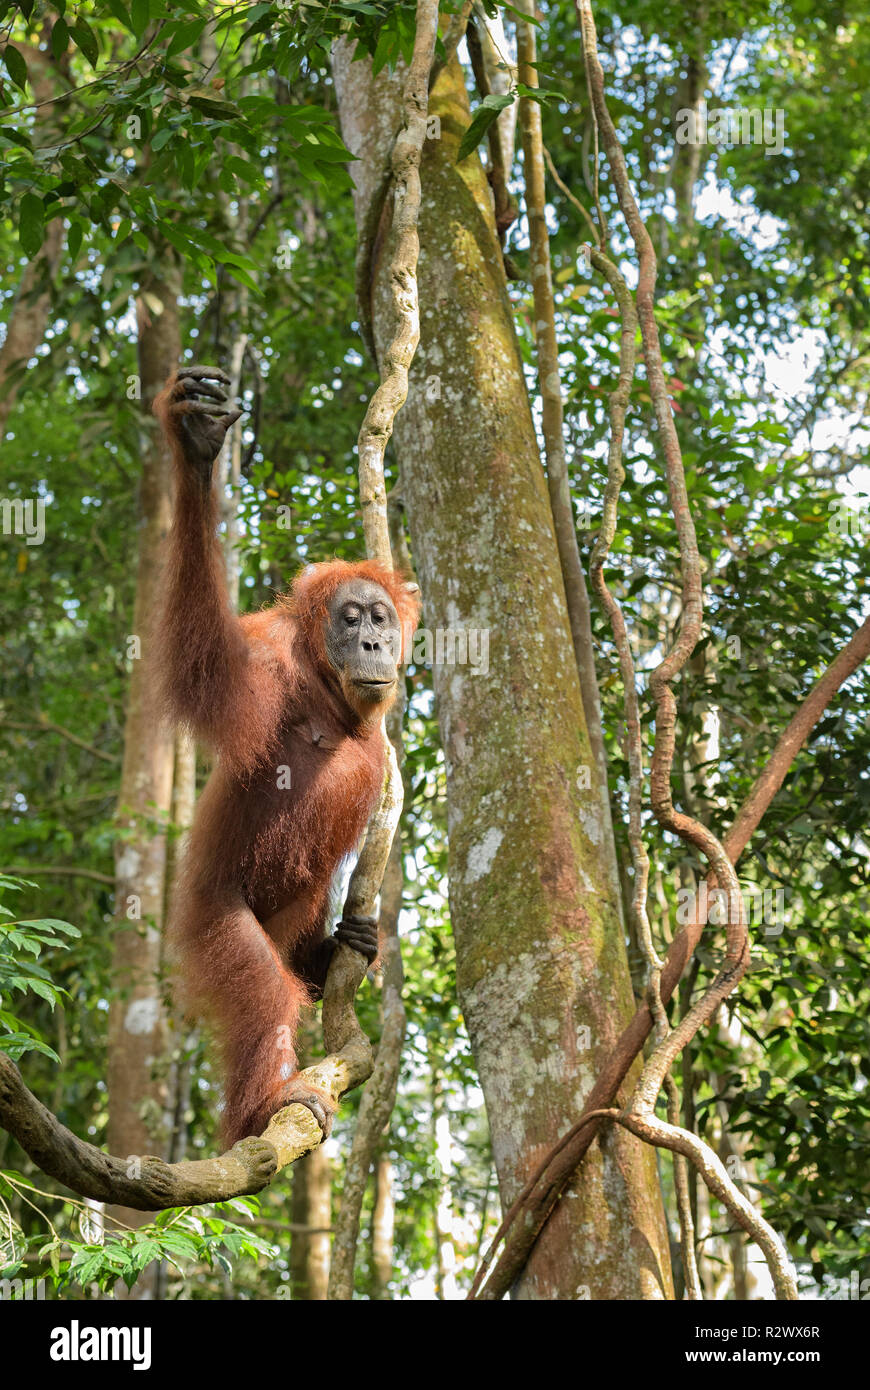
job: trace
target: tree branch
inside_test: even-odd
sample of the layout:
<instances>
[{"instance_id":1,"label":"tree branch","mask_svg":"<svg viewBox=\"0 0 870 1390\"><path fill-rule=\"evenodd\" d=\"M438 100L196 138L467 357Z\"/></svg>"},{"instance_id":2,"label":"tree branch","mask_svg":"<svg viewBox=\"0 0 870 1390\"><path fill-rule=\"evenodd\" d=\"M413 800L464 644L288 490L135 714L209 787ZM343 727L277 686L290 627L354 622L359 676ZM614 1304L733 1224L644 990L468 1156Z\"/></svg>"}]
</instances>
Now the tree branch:
<instances>
[{"instance_id":1,"label":"tree branch","mask_svg":"<svg viewBox=\"0 0 870 1390\"><path fill-rule=\"evenodd\" d=\"M224 1201L237 1196L258 1192L268 1185L275 1174L322 1142L322 1131L312 1113L303 1105L293 1104L275 1114L261 1137L244 1139L227 1152L212 1159L170 1164L148 1155L117 1158L76 1137L30 1093L12 1059L0 1051L0 1125L13 1136L39 1169L81 1196L146 1211ZM346 946L336 948L327 978L323 1009L324 1037L331 1056L300 1074L313 1085L327 1091L335 1101L367 1079L372 1070L372 1051L354 1015L353 998L367 967L364 958Z\"/></svg>"},{"instance_id":2,"label":"tree branch","mask_svg":"<svg viewBox=\"0 0 870 1390\"><path fill-rule=\"evenodd\" d=\"M870 617L868 617L817 682L781 735L763 770L753 785L724 841L729 857L736 863L784 780L789 768L812 729L839 688L870 655Z\"/></svg>"},{"instance_id":3,"label":"tree branch","mask_svg":"<svg viewBox=\"0 0 870 1390\"><path fill-rule=\"evenodd\" d=\"M428 79L428 90L431 91L444 68L451 62L466 32L474 5L474 0L464 0L461 8L451 16L443 37L444 57L435 59L432 63Z\"/></svg>"},{"instance_id":4,"label":"tree branch","mask_svg":"<svg viewBox=\"0 0 870 1390\"><path fill-rule=\"evenodd\" d=\"M94 870L72 866L13 866L0 869L0 874L6 875L27 877L31 874L38 876L52 875L57 876L70 876L86 878L98 882L107 884L114 887L115 883L114 876Z\"/></svg>"},{"instance_id":5,"label":"tree branch","mask_svg":"<svg viewBox=\"0 0 870 1390\"><path fill-rule=\"evenodd\" d=\"M118 756L95 747L65 728L49 720L40 714L35 722L23 722L8 720L4 718L0 727L33 732L52 732L57 734L95 757L116 765L119 760Z\"/></svg>"}]
</instances>

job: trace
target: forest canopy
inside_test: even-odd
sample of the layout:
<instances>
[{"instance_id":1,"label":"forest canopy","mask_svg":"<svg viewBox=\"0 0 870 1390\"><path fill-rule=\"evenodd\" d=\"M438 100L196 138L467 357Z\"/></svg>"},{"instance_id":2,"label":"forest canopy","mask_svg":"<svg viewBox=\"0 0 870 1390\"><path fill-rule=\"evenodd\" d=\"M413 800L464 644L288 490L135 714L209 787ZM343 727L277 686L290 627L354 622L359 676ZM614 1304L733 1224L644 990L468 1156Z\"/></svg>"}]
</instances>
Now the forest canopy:
<instances>
[{"instance_id":1,"label":"forest canopy","mask_svg":"<svg viewBox=\"0 0 870 1390\"><path fill-rule=\"evenodd\" d=\"M0 1278L13 1296L187 1300L670 1300L854 1299L870 1297L870 1142L868 512L870 26L865 4L798 0L662 3L219 0L0 0ZM153 694L170 528L182 505L152 403L168 378L198 363L218 368L234 415L215 460L212 539L224 622L249 633L307 565L378 558L395 567L423 603L387 721L405 804L366 893L343 857L324 930L380 896L380 954L374 967L346 942L333 954L324 1007L304 1010L295 1049L338 1105L331 1136L290 1109L231 1183L199 1189L184 1164L221 1155L222 1070L212 1030L184 1011L167 936L174 880L216 755L206 740L168 723ZM28 1092L72 1135L119 1160L100 1193L45 1159L62 1131L39 1130ZM177 648L216 622L191 590ZM218 667L199 662L204 704L218 701ZM192 1185L145 1205L169 1171ZM335 1020L355 990L358 1037ZM213 862L232 857L235 821Z\"/></svg>"}]
</instances>

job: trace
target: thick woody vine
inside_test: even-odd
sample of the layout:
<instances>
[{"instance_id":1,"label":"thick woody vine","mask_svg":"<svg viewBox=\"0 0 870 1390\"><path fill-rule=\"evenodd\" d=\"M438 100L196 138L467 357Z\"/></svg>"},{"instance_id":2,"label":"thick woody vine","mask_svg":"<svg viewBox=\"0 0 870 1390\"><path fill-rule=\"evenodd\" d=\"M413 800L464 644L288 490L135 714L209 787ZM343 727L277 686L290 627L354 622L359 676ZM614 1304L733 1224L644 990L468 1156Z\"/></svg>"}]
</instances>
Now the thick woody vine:
<instances>
[{"instance_id":1,"label":"thick woody vine","mask_svg":"<svg viewBox=\"0 0 870 1390\"><path fill-rule=\"evenodd\" d=\"M597 228L561 181L544 150L539 151L564 191L592 225L600 245L590 253L593 265L608 280L620 307L621 329L619 382L608 403L611 431L602 524L592 557L591 580L612 625L623 680L630 792L629 837L635 878L632 909L648 972L646 999L622 1034L591 1091L581 1118L544 1158L506 1214L475 1277L469 1298L501 1299L523 1267L536 1238L605 1118L620 1124L645 1141L673 1151L682 1248L689 1298L701 1297L683 1160L691 1161L711 1191L763 1250L779 1298L797 1298L794 1274L780 1239L733 1183L716 1154L693 1133L676 1125L678 1095L669 1070L679 1054L735 987L748 965L748 942L742 899L734 865L780 786L794 756L840 685L870 653L870 618L860 628L808 696L781 737L723 843L697 820L677 812L671 801L670 780L675 744L676 704L671 687L700 638L703 610L700 562L680 450L666 387L654 311L655 253L631 188L622 152L607 106L590 0L576 0L597 143L600 131L618 200L637 252L639 277L634 299L618 270L602 252L608 235L596 189ZM623 480L622 436L635 363L635 341L638 328L665 464L669 498L679 545L682 582L682 617L675 642L649 678L657 723L650 774L651 806L659 824L702 852L709 866L708 884L725 888L728 905L725 960L708 989L672 1030L663 1010L693 953L704 925L696 916L672 942L664 962L656 953L646 909L648 859L641 835L642 749L634 663L622 611L604 581L603 570L614 535L620 486ZM631 1100L624 1109L612 1108L618 1089L654 1027L654 1046ZM668 1123L657 1118L654 1108L663 1084L668 1091ZM493 1265L494 1253L503 1239L506 1245Z\"/></svg>"},{"instance_id":2,"label":"thick woody vine","mask_svg":"<svg viewBox=\"0 0 870 1390\"><path fill-rule=\"evenodd\" d=\"M414 49L403 88L403 125L393 145L390 161L390 179L393 191L390 279L394 332L379 364L380 383L369 404L358 440L360 496L368 557L393 565L383 456L397 415L408 395L408 374L419 340L417 266L419 255L418 218L421 199L420 163L427 122L428 96L438 23L438 0L418 0ZM402 806L401 737L403 701L399 698L388 716L387 781L397 810L386 858L380 868L378 888L387 873L381 915L382 991L382 1029L377 1058L362 1099L345 1175L340 1212L336 1220L327 1297L331 1300L351 1300L353 1292L354 1264L365 1188L377 1147L395 1104L406 1018L401 996L403 976L398 930L402 882L401 849L393 840ZM370 322L370 280L366 274L361 321ZM403 546L403 531L396 527L396 545Z\"/></svg>"}]
</instances>

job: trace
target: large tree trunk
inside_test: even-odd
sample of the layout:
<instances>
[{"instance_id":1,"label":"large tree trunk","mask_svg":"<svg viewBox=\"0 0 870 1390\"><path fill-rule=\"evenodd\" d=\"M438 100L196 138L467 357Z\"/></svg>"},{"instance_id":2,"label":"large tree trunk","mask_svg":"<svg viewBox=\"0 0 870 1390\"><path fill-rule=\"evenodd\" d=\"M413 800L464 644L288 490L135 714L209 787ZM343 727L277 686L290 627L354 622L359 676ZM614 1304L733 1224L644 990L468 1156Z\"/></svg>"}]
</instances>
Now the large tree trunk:
<instances>
[{"instance_id":1,"label":"large tree trunk","mask_svg":"<svg viewBox=\"0 0 870 1390\"><path fill-rule=\"evenodd\" d=\"M128 691L116 847L116 920L113 959L113 982L118 993L110 1007L108 1076L109 1098L108 1148L117 1156L166 1155L167 1137L164 1121L168 1105L166 1020L159 974L167 857L166 825L172 794L174 743L171 730L161 723L146 688L147 653L145 646L154 612L165 541L171 521L170 465L151 411L154 397L180 359L180 345L177 297L179 288L174 273L145 283L140 308L139 365L144 440L139 501L140 520L135 608L132 633L142 646L133 661ZM115 1214L131 1226L148 1221L147 1213L118 1209ZM150 1295L147 1278L135 1285L139 1296Z\"/></svg>"},{"instance_id":2,"label":"large tree trunk","mask_svg":"<svg viewBox=\"0 0 870 1390\"><path fill-rule=\"evenodd\" d=\"M489 673L436 664L434 679L446 763L450 848L450 907L457 948L458 989L484 1091L503 1208L512 1201L542 1154L577 1118L604 1056L635 1009L601 814L598 768L590 750L544 473L539 456L494 225L490 190L476 155L456 165L458 142L471 117L462 72L455 60L435 84L429 110L440 118L440 138L427 141L423 157L419 279L422 334L407 403L397 418L394 434L428 628L485 629L490 633ZM653 1153L619 1129L594 1149L541 1235L514 1293L526 1299L621 1299L671 1297L668 1247ZM353 166L358 226L362 227L400 119L401 72L372 79L369 62L351 63L347 47L339 44L333 57L343 136L360 161ZM379 353L389 339L389 199L376 246L371 285L374 334Z\"/></svg>"}]
</instances>

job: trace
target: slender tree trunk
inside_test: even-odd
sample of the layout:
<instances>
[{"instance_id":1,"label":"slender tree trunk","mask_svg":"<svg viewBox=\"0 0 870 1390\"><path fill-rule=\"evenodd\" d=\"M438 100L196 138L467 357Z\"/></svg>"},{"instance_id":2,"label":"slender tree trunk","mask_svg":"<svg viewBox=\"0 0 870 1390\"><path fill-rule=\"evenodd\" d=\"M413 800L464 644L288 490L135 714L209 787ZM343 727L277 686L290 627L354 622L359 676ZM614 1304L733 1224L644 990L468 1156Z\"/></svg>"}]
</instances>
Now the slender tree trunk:
<instances>
[{"instance_id":1,"label":"slender tree trunk","mask_svg":"<svg viewBox=\"0 0 870 1390\"><path fill-rule=\"evenodd\" d=\"M320 1146L297 1162L293 1167L292 1218L295 1226L309 1228L294 1230L291 1238L290 1267L292 1297L299 1300L326 1301L330 1263L330 1241L332 1174L331 1161L324 1147Z\"/></svg>"},{"instance_id":2,"label":"slender tree trunk","mask_svg":"<svg viewBox=\"0 0 870 1390\"><path fill-rule=\"evenodd\" d=\"M455 1222L450 1181L453 1171L453 1156L448 1114L444 1105L442 1081L438 1069L433 1069L432 1101L436 1167L438 1174L435 1193L435 1237L437 1252L437 1295L439 1299L455 1301L459 1297L456 1276Z\"/></svg>"},{"instance_id":3,"label":"slender tree trunk","mask_svg":"<svg viewBox=\"0 0 870 1390\"><path fill-rule=\"evenodd\" d=\"M174 1163L186 1160L188 1145L188 1114L190 1107L192 1078L189 1056L191 1037L187 1032L183 1009L175 1003L167 1020L167 1068L165 1130L167 1160ZM164 887L164 917L166 917L171 899L171 888L193 818L196 796L196 748L193 740L185 730L177 729L174 738L174 760L171 805L171 820L174 837L167 846L167 864ZM153 1279L155 1297L164 1298L169 1275L169 1263L162 1260L156 1270L147 1269L142 1277ZM161 951L161 971L165 974L167 962Z\"/></svg>"},{"instance_id":4,"label":"slender tree trunk","mask_svg":"<svg viewBox=\"0 0 870 1390\"><path fill-rule=\"evenodd\" d=\"M393 1164L388 1154L380 1153L375 1165L375 1183L371 1246L372 1298L382 1301L389 1299L389 1287L393 1274L393 1251L395 1220L395 1202L393 1188Z\"/></svg>"},{"instance_id":5,"label":"slender tree trunk","mask_svg":"<svg viewBox=\"0 0 870 1390\"><path fill-rule=\"evenodd\" d=\"M291 1292L293 1300L326 1301L330 1268L330 1228L332 1224L332 1162L322 1144L296 1163L293 1168L291 1213L295 1228L291 1236L290 1265ZM303 1023L300 1039L300 1062L308 1062L316 1042L317 1024L312 1017Z\"/></svg>"},{"instance_id":6,"label":"slender tree trunk","mask_svg":"<svg viewBox=\"0 0 870 1390\"><path fill-rule=\"evenodd\" d=\"M116 847L116 916L112 972L116 995L109 1010L109 1149L118 1156L165 1155L168 1139L164 1122L167 1105L167 1026L160 979L161 928L163 923L167 850L166 825L172 794L174 743L171 731L160 722L146 686L147 639L154 612L165 541L171 521L170 465L150 411L155 395L179 360L178 280L174 271L153 275L144 286L150 302L140 301L139 368L144 440L140 489L136 600L131 637L132 666L128 691ZM149 1219L145 1213L119 1208L113 1214L130 1225L142 1225ZM146 1276L136 1284L132 1297L151 1297L155 1287ZM153 306L156 300L164 307L159 315Z\"/></svg>"},{"instance_id":7,"label":"slender tree trunk","mask_svg":"<svg viewBox=\"0 0 870 1390\"><path fill-rule=\"evenodd\" d=\"M55 217L48 223L42 248L23 270L17 294L6 323L6 331L0 351L0 441L3 435L20 386L17 380L9 381L11 370L28 362L43 339L51 306L50 283L60 264L64 233L63 217ZM34 46L17 44L26 57L35 106L35 127L39 144L47 144L52 131L58 125L58 106L47 104L59 91L59 70L49 53Z\"/></svg>"},{"instance_id":8,"label":"slender tree trunk","mask_svg":"<svg viewBox=\"0 0 870 1390\"><path fill-rule=\"evenodd\" d=\"M491 194L477 156L456 164L457 147L471 116L462 71L454 60L434 86L429 110L440 117L442 138L427 141L423 159L419 270L422 340L412 369L409 399L397 418L394 435L428 629L474 629L489 636L488 671L436 663L434 680L446 765L450 845L450 904L457 949L457 982L487 1107L502 1205L511 1203L539 1157L576 1119L602 1060L633 1012L632 992L602 820L599 775L587 732L546 483L538 451L495 230ZM591 1153L539 1238L513 1293L526 1300L664 1298L672 1295L668 1248L653 1153L622 1130L610 1130ZM346 45L335 47L334 66L344 141L361 158L354 166L358 227L366 226L367 205L382 177L397 119L402 72L372 78L369 62L352 62ZM370 277L372 318L379 352L388 339L389 198Z\"/></svg>"},{"instance_id":9,"label":"slender tree trunk","mask_svg":"<svg viewBox=\"0 0 870 1390\"><path fill-rule=\"evenodd\" d=\"M175 732L171 820L175 837L168 850L165 900L167 912L171 897L171 888L193 818L196 799L196 749L194 741L186 731L180 729ZM168 1159L173 1162L183 1161L187 1155L188 1129L186 1115L189 1107L191 1078L188 1061L184 1010L176 1005L169 1020L171 1064L168 1087L168 1101L166 1127L169 1138Z\"/></svg>"},{"instance_id":10,"label":"slender tree trunk","mask_svg":"<svg viewBox=\"0 0 870 1390\"><path fill-rule=\"evenodd\" d=\"M49 282L59 264L63 238L63 219L55 218L49 224L41 252L24 268L15 304L11 312L0 354L0 439L4 434L7 420L18 394L18 383L13 381L7 385L10 370L17 363L26 363L33 355L42 340L46 328L51 300Z\"/></svg>"}]
</instances>

